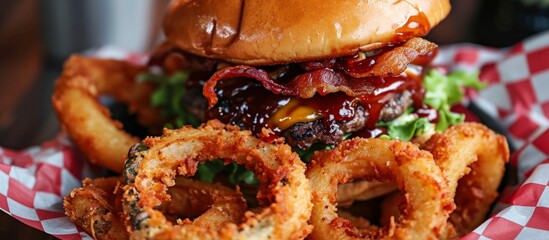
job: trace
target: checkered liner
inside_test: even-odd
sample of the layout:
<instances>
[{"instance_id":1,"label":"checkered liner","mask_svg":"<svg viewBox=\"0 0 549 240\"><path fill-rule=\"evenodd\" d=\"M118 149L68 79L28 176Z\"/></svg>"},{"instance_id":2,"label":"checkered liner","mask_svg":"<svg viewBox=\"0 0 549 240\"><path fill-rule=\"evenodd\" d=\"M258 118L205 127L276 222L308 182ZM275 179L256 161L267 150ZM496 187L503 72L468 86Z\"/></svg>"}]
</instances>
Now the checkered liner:
<instances>
[{"instance_id":1,"label":"checkered liner","mask_svg":"<svg viewBox=\"0 0 549 240\"><path fill-rule=\"evenodd\" d=\"M469 92L468 97L489 114L500 121L510 134L512 142L518 150L511 156L511 163L517 167L520 185L507 187L495 209L493 216L463 239L541 239L549 237L549 31L526 40L510 49L500 50L486 48L474 45L456 45L442 48L434 63L452 70L461 68L470 71L480 70L481 78L491 84L479 93ZM90 166L68 140L67 136L62 133L54 139L41 145L18 152L0 148L0 209L24 223L61 239L86 239L90 237L65 217L61 199L74 188L80 186L82 178L101 176L101 171ZM145 60L139 55L130 55L109 49L102 49L97 54L104 57L122 57L139 63Z\"/></svg>"}]
</instances>

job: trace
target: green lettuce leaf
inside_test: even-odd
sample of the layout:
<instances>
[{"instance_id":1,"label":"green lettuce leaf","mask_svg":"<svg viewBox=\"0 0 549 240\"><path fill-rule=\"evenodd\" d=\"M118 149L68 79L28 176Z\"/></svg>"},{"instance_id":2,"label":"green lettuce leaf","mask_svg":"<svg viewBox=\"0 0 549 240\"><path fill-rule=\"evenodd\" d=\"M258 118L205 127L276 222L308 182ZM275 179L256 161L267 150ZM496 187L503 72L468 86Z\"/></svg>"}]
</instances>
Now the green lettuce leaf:
<instances>
[{"instance_id":1,"label":"green lettuce leaf","mask_svg":"<svg viewBox=\"0 0 549 240\"><path fill-rule=\"evenodd\" d=\"M478 90L484 88L486 84L479 81L478 77L478 73L468 73L464 71L455 71L446 76L439 71L432 68L424 78L424 85L426 92L424 103L429 105L436 109L447 108L457 103L461 102L464 94L463 88L468 87Z\"/></svg>"},{"instance_id":2,"label":"green lettuce leaf","mask_svg":"<svg viewBox=\"0 0 549 240\"><path fill-rule=\"evenodd\" d=\"M233 163L227 166L231 166L230 171L229 180L234 184L238 184L241 182L252 185L260 183L259 182L259 180L255 177L253 172L247 169L243 166L237 164L233 162Z\"/></svg>"},{"instance_id":3,"label":"green lettuce leaf","mask_svg":"<svg viewBox=\"0 0 549 240\"><path fill-rule=\"evenodd\" d=\"M233 163L225 165L222 159L216 159L218 160L209 161L198 165L196 176L200 181L212 182L217 175L221 173L226 173L228 176L230 182L235 185L241 182L252 185L259 183L259 180L255 178L254 173L243 166Z\"/></svg>"},{"instance_id":4,"label":"green lettuce leaf","mask_svg":"<svg viewBox=\"0 0 549 240\"><path fill-rule=\"evenodd\" d=\"M412 108L408 109L403 115L390 122L378 122L377 126L387 128L387 134L379 138L398 139L406 141L432 130L443 131L449 127L464 121L464 115L451 112L450 107L455 104L461 102L464 94L463 88L468 87L481 90L486 84L479 82L477 73L468 73L464 71L455 71L448 75L444 75L438 71L433 69L426 74L424 81L426 92L424 103L432 107L438 111L438 122L435 126L426 119L417 117L413 112ZM184 85L188 77L188 73L182 71L170 76L152 73L145 73L138 76L138 81L151 81L159 85L151 97L151 105L163 108L163 117L173 120L165 127L176 128L185 125L199 126L200 122L190 114L181 104L181 100L186 92ZM230 181L234 184L242 182L249 184L255 184L259 182L254 176L253 172L235 163L226 165L220 160L215 160L198 165L197 177L203 181L212 182L217 174L227 173ZM330 149L334 147L322 144L316 144L308 150L295 150L304 162L308 162L314 151ZM344 138L349 138L352 134L347 134Z\"/></svg>"},{"instance_id":5,"label":"green lettuce leaf","mask_svg":"<svg viewBox=\"0 0 549 240\"><path fill-rule=\"evenodd\" d=\"M186 110L182 101L186 91L185 84L189 76L188 72L180 71L174 74L169 75L153 73L149 72L140 74L137 78L138 82L148 81L157 84L157 87L151 95L151 105L162 109L162 117L171 121L166 123L165 127L170 129L179 128L186 125L199 126L201 122ZM253 172L240 165L235 164L224 165L223 160L213 160L198 165L196 177L201 181L212 182L217 175L223 172L228 174L230 180L234 185L243 182L250 184L256 184L259 182L254 176Z\"/></svg>"},{"instance_id":6,"label":"green lettuce leaf","mask_svg":"<svg viewBox=\"0 0 549 240\"><path fill-rule=\"evenodd\" d=\"M439 112L438 122L436 125L435 129L438 133L445 130L451 126L454 125L461 123L465 120L465 115L457 113L451 112L450 110L446 109L441 109L437 112Z\"/></svg>"},{"instance_id":7,"label":"green lettuce leaf","mask_svg":"<svg viewBox=\"0 0 549 240\"><path fill-rule=\"evenodd\" d=\"M186 71L180 71L171 75L164 75L166 74L148 72L138 75L137 80L139 82L146 82L146 81L155 83L157 87L151 95L151 106L162 108L162 117L171 121L164 126L171 129L178 128L187 125L197 126L200 125L200 121L187 111L182 103L182 100L186 92L185 84L189 75Z\"/></svg>"},{"instance_id":8,"label":"green lettuce leaf","mask_svg":"<svg viewBox=\"0 0 549 240\"><path fill-rule=\"evenodd\" d=\"M197 178L201 181L210 182L210 183L214 181L215 176L223 171L225 167L223 160L219 159L215 160L214 160L199 164L197 170L197 174L196 172Z\"/></svg>"},{"instance_id":9,"label":"green lettuce leaf","mask_svg":"<svg viewBox=\"0 0 549 240\"><path fill-rule=\"evenodd\" d=\"M478 80L478 73L468 73L464 71L455 71L448 75L444 75L437 70L433 69L426 74L424 81L424 86L426 90L426 94L424 100L424 104L428 105L437 110L438 114L438 121L434 129L436 131L444 131L449 127L463 122L466 117L462 114L455 113L450 110L451 106L456 104L462 101L464 94L464 88L482 89L486 85ZM410 108L401 116L389 122L378 122L376 126L387 127L388 134L381 136L382 138L393 139L398 139L406 141L425 133L434 127L427 119L419 118L411 112L414 110Z\"/></svg>"},{"instance_id":10,"label":"green lettuce leaf","mask_svg":"<svg viewBox=\"0 0 549 240\"><path fill-rule=\"evenodd\" d=\"M432 124L428 120L424 118L419 118L408 112L398 118L406 118L410 119L399 124L399 121L384 122L380 122L376 125L379 126L386 127L388 132L384 138L394 139L398 139L404 141L408 141L415 137L420 135L426 132L431 128L432 128Z\"/></svg>"},{"instance_id":11,"label":"green lettuce leaf","mask_svg":"<svg viewBox=\"0 0 549 240\"><path fill-rule=\"evenodd\" d=\"M433 69L424 77L424 84L426 91L424 103L438 110L439 116L439 120L435 129L437 131L443 131L453 125L463 122L465 118L463 114L454 113L450 111L450 107L462 101L464 93L463 89L467 87L478 90L484 88L487 84L479 82L478 73L468 73L464 71L455 71L447 75L442 74L438 71Z\"/></svg>"}]
</instances>

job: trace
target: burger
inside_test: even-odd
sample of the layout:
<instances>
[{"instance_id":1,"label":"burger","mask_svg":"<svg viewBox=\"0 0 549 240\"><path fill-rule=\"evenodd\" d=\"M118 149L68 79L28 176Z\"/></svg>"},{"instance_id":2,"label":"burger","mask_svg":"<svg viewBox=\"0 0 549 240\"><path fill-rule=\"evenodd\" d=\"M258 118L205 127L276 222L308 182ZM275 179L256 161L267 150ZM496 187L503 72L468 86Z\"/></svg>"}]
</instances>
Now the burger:
<instances>
[{"instance_id":1,"label":"burger","mask_svg":"<svg viewBox=\"0 0 549 240\"><path fill-rule=\"evenodd\" d=\"M356 213L351 203L356 200L370 199L377 202L358 202L357 210L374 210L386 203L386 211L397 210L401 205L387 196L403 183L398 181L409 176L400 175L396 183L387 169L370 166L353 164L359 161L339 161L330 163L329 159L380 152L392 148L387 145L359 146L353 137L397 139L403 141L424 142L434 133L464 121L464 115L452 111L452 105L461 101L464 87L482 88L475 74L460 72L450 73L430 65L437 54L437 45L421 37L446 17L450 9L449 0L402 0L281 1L173 0L164 20L165 42L152 52L147 68L124 65L118 80L129 79L132 84L136 73L146 69L137 80L156 83L156 90L150 95L151 105L163 110L162 116L173 129L185 125L197 125L212 120L210 124L226 123L249 131L237 133L249 136L250 132L265 142L276 143L291 159L279 159L279 151L262 157L290 163L288 169L268 166L269 173L257 171L264 185L260 185L252 172L232 161L214 160L199 164L204 158L253 159L267 148L233 134L218 140L219 132L198 136L199 140L191 139L190 127L165 132L164 138L149 138L131 147L123 169L124 193L122 203L127 229L149 235L164 222L149 216L160 216L147 211L168 196L160 196L159 191L173 185L172 176L179 174L196 177L201 180L228 183L226 177L242 191L250 210L261 206L261 200L279 199L279 195L267 195L257 189L288 189L292 178L285 174L291 167L305 172L304 166L283 142L290 145L306 163L313 152L317 153L305 174L311 183L312 204L321 209L335 210L331 206L317 203L313 198L336 200L339 206L349 204L349 213ZM394 154L395 163L380 159L379 166L398 166L423 181L414 181L417 191L404 189L399 196L406 198L412 193L428 197L414 198L413 203L441 210L440 225L432 225L436 236L451 236L467 232L482 219L496 195L495 190L501 176L492 172L503 173L504 160L490 166L484 161L475 167L461 161L451 175L459 176L455 181L446 180L432 160L437 153L420 151L416 146L398 141L381 141L409 146L395 152L408 152L412 160L402 160ZM69 67L79 58L72 58L55 92L62 94L63 86L70 90L81 85L88 75L101 75L89 70L76 70ZM447 143L456 135L435 135L423 146L444 149L470 149ZM454 206L473 205L454 211L456 218L449 221L470 223L442 228ZM240 139L234 144L251 145L257 149L234 154L241 147L224 144L232 136ZM495 152L502 149L499 160L507 157L503 138L493 137ZM329 225L349 229L353 224L351 220L330 220ZM77 97L55 102L60 116L69 109L61 104L85 95L73 94ZM395 214L377 222L395 230ZM317 188L332 188L335 183L339 193L321 196ZM332 171L333 175L346 176L332 179L322 167L331 168L336 165L346 172ZM350 174L350 170L371 171L383 177ZM117 76L115 67L94 66L102 72ZM427 166L420 171L397 162L415 163ZM463 175L460 170L478 178L466 177L458 192L456 185ZM181 156L180 152L192 152L186 143L197 144L196 152ZM490 158L480 154L471 153L463 159ZM300 208L272 209L267 211L288 213ZM130 92L120 84L108 87L125 93ZM308 216L295 217L302 226L307 225ZM303 206L309 203L305 195L294 206ZM270 184L271 172L282 177ZM83 122L92 117L88 116L71 118ZM307 192L307 185L297 185L301 192ZM105 147L98 155L114 152ZM441 200L425 205L426 198ZM309 230L296 227L304 237ZM361 213L361 223L371 218ZM280 191L295 200L296 194ZM228 149L230 157L217 154ZM316 150L335 148L336 153ZM88 109L77 105L75 113ZM215 128L206 124L198 131ZM488 168L493 169L487 178L483 175ZM440 146L430 141L442 138ZM429 218L434 216L422 212L417 214ZM446 191L447 184L453 184L454 189ZM330 182L331 186L320 185L319 182ZM99 141L81 141L89 145ZM433 190L429 197L424 188ZM288 205L277 200L276 206ZM434 178L427 178L426 172L432 173ZM178 224L185 225L187 221L177 220ZM484 182L492 183L489 191ZM248 215L264 215L251 211ZM456 194L454 204L449 200ZM361 151L351 153L353 147ZM245 217L253 223L257 219ZM89 68L93 60L87 59ZM122 62L109 62L109 66ZM324 179L310 177L322 175ZM259 165L270 165L262 161ZM436 183L427 188L429 182Z\"/></svg>"},{"instance_id":2,"label":"burger","mask_svg":"<svg viewBox=\"0 0 549 240\"><path fill-rule=\"evenodd\" d=\"M169 101L159 100L157 104L165 108L165 115L172 119L175 126L197 123L215 119L250 130L258 136L271 141L282 138L298 152L305 161L314 150L329 148L352 136L393 138L409 141L444 129L463 120L463 115L451 112L450 107L461 99L463 86L481 87L475 76L459 72L447 76L429 66L437 53L437 45L422 38L433 27L446 17L450 9L449 1L418 0L370 1L353 0L335 1L198 1L176 0L171 5L164 20L165 43L153 52L149 64L158 70L142 75L142 79L163 79L167 82L179 82L181 86L162 87L156 99L175 98Z\"/></svg>"}]
</instances>

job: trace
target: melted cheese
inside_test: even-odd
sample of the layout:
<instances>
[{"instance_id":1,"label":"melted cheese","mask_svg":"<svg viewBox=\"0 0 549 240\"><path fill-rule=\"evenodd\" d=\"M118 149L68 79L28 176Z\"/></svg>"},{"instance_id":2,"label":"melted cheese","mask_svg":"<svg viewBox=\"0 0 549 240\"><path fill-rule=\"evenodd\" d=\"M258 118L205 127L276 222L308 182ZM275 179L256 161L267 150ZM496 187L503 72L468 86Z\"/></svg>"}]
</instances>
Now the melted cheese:
<instances>
[{"instance_id":1,"label":"melted cheese","mask_svg":"<svg viewBox=\"0 0 549 240\"><path fill-rule=\"evenodd\" d=\"M269 120L269 125L276 127L283 131L289 128L295 124L302 122L310 122L322 118L322 114L320 110L307 105L303 105L303 102L296 99L292 98L288 103L276 111L273 115ZM424 67L416 65L409 64L406 70L401 75L412 77L410 78L420 81L421 74Z\"/></svg>"},{"instance_id":2,"label":"melted cheese","mask_svg":"<svg viewBox=\"0 0 549 240\"><path fill-rule=\"evenodd\" d=\"M308 122L313 121L321 117L318 111L312 107L300 105L298 100L291 99L288 103L277 111L270 120L272 124L282 130L285 130L297 123L304 122Z\"/></svg>"}]
</instances>

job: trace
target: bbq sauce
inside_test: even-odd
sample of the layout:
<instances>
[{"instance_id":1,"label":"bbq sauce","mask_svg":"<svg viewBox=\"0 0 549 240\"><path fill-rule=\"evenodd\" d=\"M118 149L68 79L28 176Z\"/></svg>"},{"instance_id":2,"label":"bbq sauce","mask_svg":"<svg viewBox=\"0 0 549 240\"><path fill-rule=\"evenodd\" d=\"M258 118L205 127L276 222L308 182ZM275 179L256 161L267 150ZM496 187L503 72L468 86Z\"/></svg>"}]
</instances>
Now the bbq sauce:
<instances>
[{"instance_id":1,"label":"bbq sauce","mask_svg":"<svg viewBox=\"0 0 549 240\"><path fill-rule=\"evenodd\" d=\"M304 99L290 96L278 95L267 90L259 83L245 79L234 79L221 81L217 88L217 94L220 100L215 107L209 110L207 116L211 119L218 119L223 122L238 125L258 134L264 126L278 134L296 123L323 119L327 126L334 121L349 121L355 117L356 109L359 105L365 108L369 113L367 120L367 128L374 128L376 123L385 104L398 94L406 90L410 91L415 105L421 105L424 93L422 85L418 78L403 74L397 77L373 77L365 79L352 79L359 81L369 81L375 90L357 97L349 96L342 92L332 93L325 96L316 95L312 98Z\"/></svg>"},{"instance_id":2,"label":"bbq sauce","mask_svg":"<svg viewBox=\"0 0 549 240\"><path fill-rule=\"evenodd\" d=\"M277 134L281 132L280 128L268 120L281 108L289 103L292 98L291 96L277 95L263 88L261 84L245 79L232 79L221 81L217 88L217 94L219 101L214 107L208 110L207 114L207 118L212 119L218 119L223 122L236 125L250 130L256 134L260 133L262 128L265 127L270 129Z\"/></svg>"},{"instance_id":3,"label":"bbq sauce","mask_svg":"<svg viewBox=\"0 0 549 240\"><path fill-rule=\"evenodd\" d=\"M371 129L367 128L364 128L352 134L356 137L369 138L376 138L382 135L386 135L388 132L388 130L386 128L382 127L376 127Z\"/></svg>"},{"instance_id":4,"label":"bbq sauce","mask_svg":"<svg viewBox=\"0 0 549 240\"><path fill-rule=\"evenodd\" d=\"M359 73L371 71L373 67L378 63L378 57L385 53L390 51L395 48L391 46L389 47L385 47L380 50L374 50L375 56L363 56L363 54L357 54L351 57L346 57L338 59L338 60L334 65L335 68L344 72L348 74L355 75L359 74Z\"/></svg>"},{"instance_id":5,"label":"bbq sauce","mask_svg":"<svg viewBox=\"0 0 549 240\"><path fill-rule=\"evenodd\" d=\"M437 123L438 121L438 111L435 109L427 105L423 105L419 108L416 108L414 112L419 118L426 118L429 122L433 123Z\"/></svg>"},{"instance_id":6,"label":"bbq sauce","mask_svg":"<svg viewBox=\"0 0 549 240\"><path fill-rule=\"evenodd\" d=\"M218 119L225 123L237 125L250 130L256 134L261 133L262 128L268 128L278 135L295 123L312 121L322 119L327 127L335 121L351 121L355 116L357 107L365 108L368 114L365 131L373 131L362 135L378 136L381 132L375 126L385 105L398 94L408 90L412 95L412 99L418 115L424 115L436 119L431 111L422 108L425 91L422 84L424 72L423 67L432 61L436 54L436 50L416 59L408 70L397 76L353 78L344 73L349 82L356 81L362 84L368 84L370 90L355 96L349 96L342 92L326 94L317 94L311 98L306 99L290 96L275 94L265 89L261 83L253 80L240 78L226 79L218 82L216 86L216 94L219 100L215 106L207 111L206 118L211 119ZM343 73L354 72L366 72L374 67L380 54L394 49L395 45L390 45L381 49L367 53L363 53L348 57L330 59L268 67L264 68L273 80L280 84L288 82L301 74L320 69L330 69L334 71ZM416 16L411 17L405 25L397 30L398 34L392 42L404 41L414 34L427 32L429 26L427 18L421 13Z\"/></svg>"},{"instance_id":7,"label":"bbq sauce","mask_svg":"<svg viewBox=\"0 0 549 240\"><path fill-rule=\"evenodd\" d=\"M408 18L407 22L403 25L395 30L395 36L389 41L389 45L393 45L398 44L404 42L412 37L423 36L427 34L431 28L429 21L427 17L423 12L419 12L419 13Z\"/></svg>"}]
</instances>

